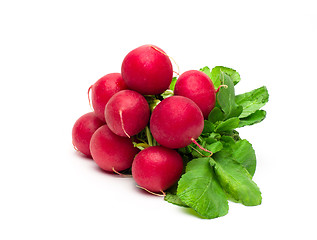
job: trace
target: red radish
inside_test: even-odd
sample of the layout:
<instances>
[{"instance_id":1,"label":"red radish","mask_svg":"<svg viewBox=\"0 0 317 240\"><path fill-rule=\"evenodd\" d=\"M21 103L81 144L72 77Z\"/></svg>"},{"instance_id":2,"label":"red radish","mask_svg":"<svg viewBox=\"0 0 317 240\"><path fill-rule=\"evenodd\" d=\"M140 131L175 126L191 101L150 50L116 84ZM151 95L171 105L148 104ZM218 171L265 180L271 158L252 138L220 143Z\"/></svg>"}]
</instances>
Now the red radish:
<instances>
[{"instance_id":1,"label":"red radish","mask_svg":"<svg viewBox=\"0 0 317 240\"><path fill-rule=\"evenodd\" d=\"M107 125L104 125L97 130L93 135L91 139L90 145L90 149L91 153L93 159L100 168L106 171L113 172L119 172L127 169L131 167L134 156L140 151L135 147L130 139L121 137L115 134L109 129Z\"/></svg>"},{"instance_id":2,"label":"red radish","mask_svg":"<svg viewBox=\"0 0 317 240\"><path fill-rule=\"evenodd\" d=\"M80 117L75 123L72 129L72 141L75 148L82 153L90 157L91 155L89 147L91 138L94 132L100 127L105 124L105 123L98 118L93 112L89 112Z\"/></svg>"},{"instance_id":3,"label":"red radish","mask_svg":"<svg viewBox=\"0 0 317 240\"><path fill-rule=\"evenodd\" d=\"M163 50L153 45L143 45L133 50L127 54L123 61L121 69L122 76L127 85L130 89L134 90L144 95L151 95L160 94L164 92L169 86L172 80L173 76L173 69L172 64L169 58Z\"/></svg>"},{"instance_id":4,"label":"red radish","mask_svg":"<svg viewBox=\"0 0 317 240\"><path fill-rule=\"evenodd\" d=\"M156 107L153 111L150 121L150 130L154 138L159 144L172 149L181 148L186 146L190 144L194 140L199 137L203 130L204 124L204 120L203 115L201 111L197 105L191 100L185 97L181 96L173 96L165 99L160 103Z\"/></svg>"},{"instance_id":5,"label":"red radish","mask_svg":"<svg viewBox=\"0 0 317 240\"><path fill-rule=\"evenodd\" d=\"M170 149L160 146L153 146L145 149L138 153L135 158L132 165L132 175L137 184L141 187L149 191L156 192L161 192L167 189L177 182L180 177L182 173L183 167L183 161L180 155L174 150Z\"/></svg>"},{"instance_id":6,"label":"red radish","mask_svg":"<svg viewBox=\"0 0 317 240\"><path fill-rule=\"evenodd\" d=\"M185 72L181 74L176 83L174 90L174 94L186 97L194 101L198 106L201 110L203 114L205 119L207 119L209 114L214 107L216 102L216 91L212 82L208 75L200 71L196 70L191 70Z\"/></svg>"},{"instance_id":7,"label":"red radish","mask_svg":"<svg viewBox=\"0 0 317 240\"><path fill-rule=\"evenodd\" d=\"M106 106L105 111L105 116L108 127L116 134L123 137L129 137L135 135L144 129L148 123L150 114L149 106L145 98L140 94L134 91L130 90L122 90L111 97Z\"/></svg>"},{"instance_id":8,"label":"red radish","mask_svg":"<svg viewBox=\"0 0 317 240\"><path fill-rule=\"evenodd\" d=\"M105 107L109 99L116 93L122 90L127 89L127 87L125 83L122 78L120 73L111 73L106 75L101 78L94 84L90 87L91 89L91 99L93 108L95 113L101 120L105 121L104 110L105 112Z\"/></svg>"}]
</instances>

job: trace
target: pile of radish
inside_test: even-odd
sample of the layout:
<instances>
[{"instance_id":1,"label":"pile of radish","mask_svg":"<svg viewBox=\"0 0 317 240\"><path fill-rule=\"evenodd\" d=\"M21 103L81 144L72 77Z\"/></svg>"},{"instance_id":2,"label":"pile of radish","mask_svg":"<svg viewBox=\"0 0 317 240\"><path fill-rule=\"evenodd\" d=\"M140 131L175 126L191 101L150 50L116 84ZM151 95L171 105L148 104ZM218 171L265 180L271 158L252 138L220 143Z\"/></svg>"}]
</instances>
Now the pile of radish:
<instances>
[{"instance_id":1,"label":"pile of radish","mask_svg":"<svg viewBox=\"0 0 317 240\"><path fill-rule=\"evenodd\" d=\"M211 218L226 215L222 213L214 215L209 214L211 210L206 209L202 210L191 203L177 187L181 177L185 175L192 159L209 159L220 150L211 146L218 141L222 146L221 150L225 150L224 136L232 137L235 141L233 133L235 127L224 131L217 131L220 125L235 118L246 121L246 117L239 119L239 115L243 113L243 106L237 116L226 117L226 108L221 105L222 101L217 102L217 94L226 91L229 85L224 82L225 77L235 78L228 68L223 68L223 81L218 79L211 79L212 73L205 68L200 70L190 70L180 74L174 71L171 59L161 48L153 45L143 45L129 52L123 60L121 67L121 73L109 73L98 80L88 89L89 102L94 110L80 117L75 123L72 130L72 142L76 150L92 158L99 167L108 172L125 175L131 174L137 186L153 194L165 196L166 200L178 205L195 209L202 217ZM219 115L220 117L218 121L211 120ZM209 129L211 125L213 129Z\"/></svg>"}]
</instances>

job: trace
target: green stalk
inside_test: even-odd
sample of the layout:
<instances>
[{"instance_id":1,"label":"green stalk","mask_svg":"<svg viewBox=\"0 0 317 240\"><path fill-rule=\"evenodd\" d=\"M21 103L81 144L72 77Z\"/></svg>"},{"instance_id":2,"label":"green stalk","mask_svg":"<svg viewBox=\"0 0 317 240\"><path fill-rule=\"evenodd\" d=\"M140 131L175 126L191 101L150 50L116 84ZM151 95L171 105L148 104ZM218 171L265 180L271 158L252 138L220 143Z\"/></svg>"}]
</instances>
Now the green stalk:
<instances>
[{"instance_id":1,"label":"green stalk","mask_svg":"<svg viewBox=\"0 0 317 240\"><path fill-rule=\"evenodd\" d=\"M152 136L150 132L150 130L148 126L146 126L145 131L146 129L146 134L149 146L153 146Z\"/></svg>"}]
</instances>

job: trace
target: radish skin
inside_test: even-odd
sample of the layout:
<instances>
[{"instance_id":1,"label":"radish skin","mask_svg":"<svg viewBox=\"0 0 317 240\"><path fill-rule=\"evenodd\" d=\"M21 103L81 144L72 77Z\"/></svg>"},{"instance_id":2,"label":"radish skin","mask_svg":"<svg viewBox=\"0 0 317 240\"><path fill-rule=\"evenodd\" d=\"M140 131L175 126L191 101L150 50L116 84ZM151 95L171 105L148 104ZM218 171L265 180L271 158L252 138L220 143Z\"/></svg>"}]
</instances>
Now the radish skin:
<instances>
[{"instance_id":1,"label":"radish skin","mask_svg":"<svg viewBox=\"0 0 317 240\"><path fill-rule=\"evenodd\" d=\"M174 90L174 94L177 95L186 97L194 101L198 106L201 110L203 114L205 119L207 119L210 112L215 107L216 99L216 91L212 82L208 75L200 71L194 70L183 72L177 80Z\"/></svg>"},{"instance_id":2,"label":"radish skin","mask_svg":"<svg viewBox=\"0 0 317 240\"><path fill-rule=\"evenodd\" d=\"M108 127L116 134L123 137L130 137L137 134L145 128L149 121L150 113L149 105L144 97L140 94L134 91L130 90L122 90L112 96L106 106L105 111L105 117Z\"/></svg>"},{"instance_id":3,"label":"radish skin","mask_svg":"<svg viewBox=\"0 0 317 240\"><path fill-rule=\"evenodd\" d=\"M121 74L119 73L111 73L106 75L99 79L96 83L91 86L91 100L94 111L97 117L101 119L103 121L105 121L105 115L104 117L105 107L110 98L116 93L122 90L127 89L127 86L123 80Z\"/></svg>"},{"instance_id":4,"label":"radish skin","mask_svg":"<svg viewBox=\"0 0 317 240\"><path fill-rule=\"evenodd\" d=\"M121 137L115 134L111 131L107 125L104 125L97 130L93 135L91 139L90 145L90 149L91 153L93 159L100 168L106 171L111 172L119 172L127 169L131 167L134 156L140 151L135 147L130 139Z\"/></svg>"},{"instance_id":5,"label":"radish skin","mask_svg":"<svg viewBox=\"0 0 317 240\"><path fill-rule=\"evenodd\" d=\"M188 145L192 142L192 139L197 139L203 131L204 123L204 118L202 113L198 106L191 100L185 97L181 96L173 96L165 99L156 106L152 113L150 121L150 129L153 136L156 141L161 145L173 149L186 147Z\"/></svg>"},{"instance_id":6,"label":"radish skin","mask_svg":"<svg viewBox=\"0 0 317 240\"><path fill-rule=\"evenodd\" d=\"M144 95L154 95L163 93L169 86L172 80L173 76L173 69L172 64L169 58L162 49L156 46L152 45L143 45L133 50L127 54L122 63L121 72L123 78L125 82L129 88L138 92Z\"/></svg>"},{"instance_id":7,"label":"radish skin","mask_svg":"<svg viewBox=\"0 0 317 240\"><path fill-rule=\"evenodd\" d=\"M90 141L93 134L98 128L105 124L105 122L101 121L93 112L89 112L80 117L75 123L72 129L72 142L75 148L82 153L89 157L91 157L90 148L89 149L90 143Z\"/></svg>"},{"instance_id":8,"label":"radish skin","mask_svg":"<svg viewBox=\"0 0 317 240\"><path fill-rule=\"evenodd\" d=\"M160 146L153 146L145 149L138 153L135 158L132 165L132 175L137 184L141 187L149 191L154 192L162 192L170 187L177 182L180 177L182 173L183 167L183 161L181 157L177 152L177 151Z\"/></svg>"}]
</instances>

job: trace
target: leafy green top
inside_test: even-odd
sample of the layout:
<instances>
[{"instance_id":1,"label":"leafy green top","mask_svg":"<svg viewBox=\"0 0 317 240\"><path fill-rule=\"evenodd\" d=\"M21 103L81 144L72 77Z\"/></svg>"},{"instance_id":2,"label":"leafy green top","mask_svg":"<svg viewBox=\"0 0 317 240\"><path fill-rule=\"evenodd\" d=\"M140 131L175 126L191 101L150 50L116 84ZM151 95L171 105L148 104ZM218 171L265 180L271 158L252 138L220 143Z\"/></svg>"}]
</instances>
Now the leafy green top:
<instances>
[{"instance_id":1,"label":"leafy green top","mask_svg":"<svg viewBox=\"0 0 317 240\"><path fill-rule=\"evenodd\" d=\"M178 183L167 191L165 200L169 202L180 206L193 208L202 218L214 218L226 215L228 211L228 200L241 203L247 206L253 206L261 204L262 199L260 190L256 184L252 179L256 169L256 157L255 152L251 144L246 139L241 139L236 129L249 125L258 123L264 120L266 116L266 112L260 109L268 102L269 97L268 92L265 86L259 88L243 94L235 95L235 91L234 87L240 80L240 76L238 72L232 69L220 66L216 66L211 70L207 67L200 69L210 77L216 89L219 88L216 106L210 113L207 120L205 120L203 132L197 141L203 148L213 152L212 156L194 144L178 150L187 165L184 173ZM170 88L172 91L177 80L178 79L174 78ZM220 87L224 85L227 87Z\"/></svg>"}]
</instances>

